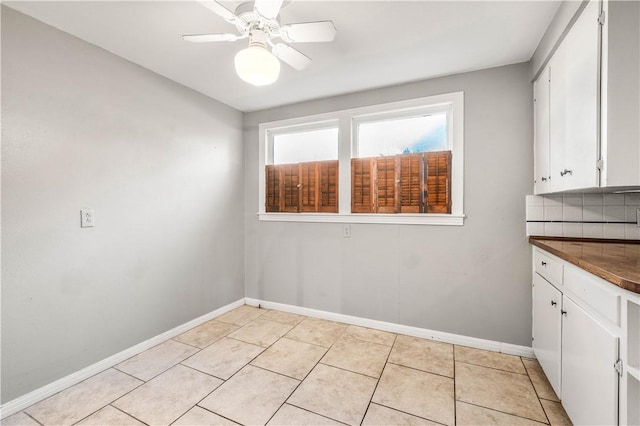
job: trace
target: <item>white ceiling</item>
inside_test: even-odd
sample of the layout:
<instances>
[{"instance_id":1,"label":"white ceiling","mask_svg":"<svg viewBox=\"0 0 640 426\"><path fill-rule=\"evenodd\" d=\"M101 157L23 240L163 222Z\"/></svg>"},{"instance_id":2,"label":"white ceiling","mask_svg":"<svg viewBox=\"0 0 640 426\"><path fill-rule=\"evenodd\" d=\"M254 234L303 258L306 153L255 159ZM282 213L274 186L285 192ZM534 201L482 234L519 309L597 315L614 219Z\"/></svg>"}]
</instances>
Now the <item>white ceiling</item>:
<instances>
[{"instance_id":1,"label":"white ceiling","mask_svg":"<svg viewBox=\"0 0 640 426\"><path fill-rule=\"evenodd\" d=\"M246 46L246 41L195 44L182 41L181 34L234 32L236 28L195 1L15 1L2 3L242 111L251 111L313 99L440 76L522 62L529 60L559 5L556 1L320 1L294 0L281 11L281 23L333 20L338 31L333 43L296 43L295 47L314 60L305 71L296 71L283 64L280 79L269 87L254 87L238 79L233 68L233 54ZM233 11L240 1L221 1Z\"/></svg>"}]
</instances>

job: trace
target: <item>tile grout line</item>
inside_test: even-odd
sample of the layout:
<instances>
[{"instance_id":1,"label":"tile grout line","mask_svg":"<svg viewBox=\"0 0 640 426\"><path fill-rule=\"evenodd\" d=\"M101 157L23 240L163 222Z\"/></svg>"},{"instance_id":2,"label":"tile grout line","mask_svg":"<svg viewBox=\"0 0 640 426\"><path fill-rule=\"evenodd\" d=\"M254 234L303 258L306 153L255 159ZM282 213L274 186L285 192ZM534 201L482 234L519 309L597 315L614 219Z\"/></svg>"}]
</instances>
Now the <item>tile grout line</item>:
<instances>
[{"instance_id":1,"label":"tile grout line","mask_svg":"<svg viewBox=\"0 0 640 426\"><path fill-rule=\"evenodd\" d=\"M255 356L247 363L233 374L226 380L220 379L224 382L221 384L200 400L196 404L190 408L187 412L196 406L197 406L222 417L227 418L218 413L212 411L207 409L199 404L205 399L218 389L223 386L226 382L230 380L246 367L250 365L251 366L266 371L299 381L298 385L296 387L287 398L274 413L267 422L271 420L271 419L282 407L287 402L289 398L306 378L319 362L319 360L313 367L302 380L296 379L297 378L292 378L283 374L273 371L251 364L255 359L261 355L267 350L277 343L282 338L286 337L286 333L285 335L281 336L274 342L272 344L265 348L261 346L253 345L263 348L263 351ZM291 329L287 331L287 334L303 322L309 317L304 316L304 319L295 325L293 325ZM238 329L240 329L254 320L261 317L262 315L266 314L266 312L261 315L253 319L247 323L242 326L239 326ZM251 343L244 342L227 336L220 337L219 341L220 340L225 337L247 344ZM313 345L326 349L325 354L331 347L327 348L319 345ZM213 375L203 372L201 373L206 374L216 378L219 378ZM294 340L298 341L299 340L289 338L290 340ZM230 420L235 422L233 419L228 419ZM303 343L309 343L305 342L299 341ZM263 309L262 307L257 309ZM266 310L268 312L272 310ZM290 324L284 324L287 325L292 325ZM250 306L249 304L245 306ZM199 371L201 370L193 369Z\"/></svg>"},{"instance_id":2,"label":"tile grout line","mask_svg":"<svg viewBox=\"0 0 640 426\"><path fill-rule=\"evenodd\" d=\"M328 416L319 414L303 407L300 407L296 405L286 402L281 406L281 408L285 405L289 405L291 406L307 412L336 422L341 424L342 425L349 426L348 424L341 421L339 421Z\"/></svg>"},{"instance_id":3,"label":"tile grout line","mask_svg":"<svg viewBox=\"0 0 640 426\"><path fill-rule=\"evenodd\" d=\"M193 406L188 409L187 412L197 406L222 417L228 419L228 418L219 413L209 410L206 407L199 405L203 400L207 398L213 393L221 387L235 376L241 371L249 365L255 368L259 367L251 365L253 361L267 350L273 346L276 342L280 340L281 336L273 343L266 348L264 348L258 345L253 345L263 348L263 350L255 356L225 380L218 378L224 382L222 383L206 395L201 399ZM246 325L263 315L271 310L265 309L266 313L264 313L245 324ZM227 335L218 340L220 340L225 337L234 340L247 344L249 343L235 339L231 338ZM212 377L219 378L208 373L203 372L201 373L206 374ZM241 424L232 419L229 420L239 424ZM238 326L238 330L239 329L245 326ZM242 306L251 306L246 304ZM256 308L259 309L263 309L265 308ZM292 329L296 327L294 326ZM183 415L187 413L185 412ZM199 370L193 369L199 371Z\"/></svg>"},{"instance_id":4,"label":"tile grout line","mask_svg":"<svg viewBox=\"0 0 640 426\"><path fill-rule=\"evenodd\" d=\"M126 372L117 369L117 371L121 371L123 373L128 375L129 376L142 381L142 384L112 401L107 405L109 405L117 401L117 400L122 398L135 390L141 387L145 384L150 382L152 380L165 373L178 365L182 366L206 375L212 377L216 379L222 380L222 383L214 388L213 390L206 395L195 404L187 409L184 413L180 414L172 423L176 421L185 414L196 406L204 399L212 393L226 382L226 381L213 375L209 374L188 366L181 363L188 359L203 351L203 350L216 343L224 338L229 334L244 326L237 326L234 324L230 324L235 326L239 328L230 332L226 335L224 335L219 338L215 341L208 345L204 348L199 348L195 346L198 350L198 351L180 361L152 377L152 378L146 381L145 381L134 376ZM136 418L136 417L127 412L123 410L119 410L130 416L134 418ZM185 331L185 333L198 327L202 326L203 324L200 325L189 330ZM145 422L140 420L140 419L136 419L138 420L145 424L148 424ZM173 340L173 338L171 339L167 339L165 342L168 341L169 340ZM228 324L222 321L218 321L225 324ZM160 344L165 343L163 342L162 342L158 344ZM215 321L215 318L211 319ZM118 409L118 408L114 406L114 408ZM238 370L239 372L242 368ZM264 313L260 315L264 315ZM178 343L182 343L184 342L180 342ZM152 349L151 347L149 350ZM101 409L104 408L103 406ZM94 413L91 414L95 414L95 411ZM249 321L250 322L254 320ZM188 345L191 346L193 345ZM200 407L203 408L205 407Z\"/></svg>"},{"instance_id":5,"label":"tile grout line","mask_svg":"<svg viewBox=\"0 0 640 426\"><path fill-rule=\"evenodd\" d=\"M272 420L275 415L285 404L290 405L294 407L308 412L328 419L332 420L341 424L349 425L347 424L349 423L345 423L329 416L320 414L300 406L290 402L285 401L285 403L283 403L269 420L270 421Z\"/></svg>"},{"instance_id":6,"label":"tile grout line","mask_svg":"<svg viewBox=\"0 0 640 426\"><path fill-rule=\"evenodd\" d=\"M476 407L488 410L518 418L528 420L533 422L538 423L541 425L549 424L541 422L537 420L507 412L496 409L480 405L479 404L461 400L457 400L455 401L463 403L465 404L472 405Z\"/></svg>"},{"instance_id":7,"label":"tile grout line","mask_svg":"<svg viewBox=\"0 0 640 426\"><path fill-rule=\"evenodd\" d=\"M370 404L374 404L383 407L387 408L391 410L395 411L414 417L439 425L446 426L451 426L422 416L414 414L408 412L397 408L391 407L382 403L372 401Z\"/></svg>"},{"instance_id":8,"label":"tile grout line","mask_svg":"<svg viewBox=\"0 0 640 426\"><path fill-rule=\"evenodd\" d=\"M22 412L26 414L40 424L44 424L34 417L27 412L26 410L35 406L56 396L62 393L71 388L79 385L85 382L114 367L110 367L106 369L101 371L100 371L93 375L77 383L72 386L62 389L48 397L29 406L25 408L18 412ZM119 371L121 370L116 370Z\"/></svg>"},{"instance_id":9,"label":"tile grout line","mask_svg":"<svg viewBox=\"0 0 640 426\"><path fill-rule=\"evenodd\" d=\"M529 420L543 424L545 424L537 420L512 413L507 412L470 402L462 400L456 400L457 401L476 406L481 408L486 409L516 417L525 419ZM525 364L525 371L527 371L526 375L529 380L531 384L537 399L544 414L547 419L547 423L545 423L549 425L551 424L549 420L545 410L541 403L536 389L532 381ZM523 364L522 357L518 357ZM464 363L470 365L476 365L474 364ZM485 368L491 368L490 366ZM511 374L517 374L516 372ZM483 365L479 367L484 367ZM502 371L501 369L497 371Z\"/></svg>"},{"instance_id":10,"label":"tile grout line","mask_svg":"<svg viewBox=\"0 0 640 426\"><path fill-rule=\"evenodd\" d=\"M333 365L325 363L321 361L320 361L316 364L321 364L321 365L337 369L346 372L359 375L364 377L369 378L376 380L379 380L379 377L369 376L371 375L364 374L360 372L353 371L346 368ZM386 366L386 361L385 364ZM384 371L384 366L383 369Z\"/></svg>"},{"instance_id":11,"label":"tile grout line","mask_svg":"<svg viewBox=\"0 0 640 426\"><path fill-rule=\"evenodd\" d=\"M221 336L207 346L201 348L194 345L176 340L177 336L165 340L141 353L142 354L166 342L171 341L182 344L197 349L194 353L173 364L147 380L144 380L133 375L114 366L105 369L97 373L74 385L76 386L112 368L117 371L140 382L137 386L114 399L97 410L73 424L76 424L95 414L99 411L109 406L145 424L144 422L132 415L112 405L112 404L160 376L178 365L222 381L219 385L171 422L173 424L195 407L197 407L231 421L235 421L199 405L204 400L243 370L248 366L250 366L294 380L300 381L299 382L280 406L274 412L266 422L270 422L273 418L282 408L286 404L307 412L312 413L321 417L343 423L343 422L296 405L289 402L289 400L299 387L320 364L347 372L374 379L376 383L360 422L362 424L369 410L383 374L388 365L394 365L454 380L454 425L456 424L457 404L456 393L456 362L490 369L502 372L521 375L522 374L511 371L463 361L456 361L455 346L465 346L452 344L453 348L453 377L448 376L395 363L389 361L394 348L397 343L399 333L386 332L394 336L392 345L390 346L381 343L375 342L353 335L346 334L349 326L354 326L369 329L371 328L342 322L306 316L298 314L291 314L304 318L295 324L294 324L262 318L270 312L282 312L275 310L261 308L256 308L265 311L242 325L239 325L218 320L219 316L208 321L216 321L222 324L235 326L236 328ZM261 348L262 350L225 380L214 375L183 364L187 360L195 356L204 350L225 338ZM325 351L301 380L279 372L270 370L266 368L251 364L251 363L284 338L294 341L311 345L321 348ZM349 336L354 339L390 349L380 374L377 378L373 376L350 370L351 369L336 366L323 362L329 352L336 347L336 345L344 336ZM342 330L338 333L332 344L328 347L286 336L292 331L309 319L325 321L343 326ZM278 336L274 342L265 347L254 343L244 341L233 337L229 337L229 335L247 326L261 318L266 321L288 326L291 326L284 335ZM549 416L542 405L542 400L557 402L549 399L540 397L530 374L523 361L523 357L519 356L520 361L524 366L525 373L534 390L535 394L544 414L548 424L550 424ZM458 402L465 403L493 411L502 413L525 419L528 418L463 401ZM408 415L415 416L414 414L408 413L398 409L381 404L375 403L376 404ZM26 412L29 407L27 407L20 412L22 412L39 424L43 424ZM47 398L48 399L65 391L73 387L70 386ZM444 343L427 338L419 338L422 340ZM203 325L202 324L185 331L183 334ZM137 354L121 362L120 365L130 359L134 358ZM244 306L254 306L245 304ZM420 415L415 417L422 418Z\"/></svg>"},{"instance_id":12,"label":"tile grout line","mask_svg":"<svg viewBox=\"0 0 640 426\"><path fill-rule=\"evenodd\" d=\"M385 370L392 352L393 352L394 347L397 340L397 335L395 333L393 343L387 355L386 359L379 377L376 382L376 386L374 388L362 418L360 422L361 426L368 412L371 405L372 401Z\"/></svg>"},{"instance_id":13,"label":"tile grout line","mask_svg":"<svg viewBox=\"0 0 640 426\"><path fill-rule=\"evenodd\" d=\"M454 415L454 426L458 425L457 424L457 407L456 386L456 381L457 383L456 374L456 349L457 345L453 345L453 383Z\"/></svg>"},{"instance_id":14,"label":"tile grout line","mask_svg":"<svg viewBox=\"0 0 640 426\"><path fill-rule=\"evenodd\" d=\"M421 370L421 369L396 363L397 362L388 362L388 364L390 364L404 368L407 368L412 370L434 375L445 378L455 380L455 378L451 376L448 376L443 374L432 372L433 371Z\"/></svg>"},{"instance_id":15,"label":"tile grout line","mask_svg":"<svg viewBox=\"0 0 640 426\"><path fill-rule=\"evenodd\" d=\"M305 376L298 384L289 395L285 400L271 416L266 423L268 424L271 420L277 413L281 409L283 405L287 403L291 397L318 365L324 357L328 353L338 340L344 333L347 327L344 328L332 344L326 350L322 357L318 360ZM337 420L314 412L309 410L305 410L315 414L323 416L339 422L340 423L344 423ZM306 316L298 325L292 328L289 332L294 329L305 321L310 317ZM303 409L303 408L291 403L288 404L298 408ZM290 340L296 340L295 338ZM324 321L329 321L327 320L321 320ZM335 322L341 324L343 323Z\"/></svg>"},{"instance_id":16,"label":"tile grout line","mask_svg":"<svg viewBox=\"0 0 640 426\"><path fill-rule=\"evenodd\" d=\"M126 415L131 417L135 419L141 423L145 425L147 425L149 424L145 422L129 413L125 412L125 411L118 408L110 404L107 406L110 406L115 409L121 412Z\"/></svg>"},{"instance_id":17,"label":"tile grout line","mask_svg":"<svg viewBox=\"0 0 640 426\"><path fill-rule=\"evenodd\" d=\"M45 424L39 421L34 417L24 411L20 411L23 413L28 417L32 419L38 424L42 426ZM17 412L16 414L18 414Z\"/></svg>"},{"instance_id":18,"label":"tile grout line","mask_svg":"<svg viewBox=\"0 0 640 426\"><path fill-rule=\"evenodd\" d=\"M521 376L525 376L529 374L525 373L520 373L508 370L506 370L494 367L476 363L465 361L454 361L461 363L478 367L488 368L489 369L497 371L502 372L513 374L517 374Z\"/></svg>"},{"instance_id":19,"label":"tile grout line","mask_svg":"<svg viewBox=\"0 0 640 426\"><path fill-rule=\"evenodd\" d=\"M198 351L182 360L174 364L147 380L141 379L125 371L119 369L117 366L123 363L164 343L171 340L173 341L176 336L174 338L170 338L165 340L150 348L145 351L128 358L120 363L114 366L105 369L81 381L74 385L61 390L42 401L45 401L65 391L81 384L109 370L112 369L135 379L142 382L139 385L121 395L110 401L105 405L100 407L100 408L86 416L78 420L75 424L82 421L87 418L96 413L107 406L110 405L146 384L160 375L164 373L178 365L181 365L185 367L191 368L187 366L182 364L183 361L200 352L206 348L199 348L192 345L188 345L195 347L199 350ZM19 411L26 414L40 424L43 424L25 411L28 409L36 405L41 402L39 402ZM218 321L228 325L233 325L239 328L244 326L238 326L235 324L230 324L223 321ZM204 323L185 331L185 333L189 331L199 327L206 323ZM221 337L214 342L207 346L207 347L227 336L226 335ZM134 418L136 417L122 410L119 410ZM254 319L258 318L263 315L270 310L264 310L266 311ZM187 344L183 342L177 341L178 343ZM210 320L215 320L220 317L217 317ZM230 334L236 330L234 330L228 333ZM215 376L208 374L210 376L216 378ZM217 389L220 386L222 386L222 384L215 388ZM193 369L193 370L201 372L199 370ZM115 405L114 408L119 409ZM246 305L240 305L243 306L248 306ZM253 319L249 321L250 323ZM208 373L200 372L206 374ZM222 314L221 316L226 314ZM214 389L212 392L216 390ZM192 406L190 409L194 407ZM181 416L185 414L183 413Z\"/></svg>"},{"instance_id":20,"label":"tile grout line","mask_svg":"<svg viewBox=\"0 0 640 426\"><path fill-rule=\"evenodd\" d=\"M547 424L551 425L551 422L540 400L540 397L536 388L534 384L528 369L527 368L526 364L522 361L522 357L520 357L522 362L525 368L526 373L527 371L527 376L537 398L540 406L544 415L547 420Z\"/></svg>"},{"instance_id":21,"label":"tile grout line","mask_svg":"<svg viewBox=\"0 0 640 426\"><path fill-rule=\"evenodd\" d=\"M96 410L74 422L72 425L74 425L93 415L107 406L111 405L114 402L137 389L145 384L146 382L127 373L115 368L115 366L101 371L90 377L70 387L66 388L42 401L48 400L53 397L59 394L103 373L111 369L113 369L140 382L142 382L130 390L101 406ZM33 418L40 424L46 424L39 421L28 413L25 411L30 408L40 403L37 403L30 406L21 411Z\"/></svg>"},{"instance_id":22,"label":"tile grout line","mask_svg":"<svg viewBox=\"0 0 640 426\"><path fill-rule=\"evenodd\" d=\"M531 418L503 411L493 408L462 400L457 399L454 401L468 404L473 405L477 407L501 413L520 418L529 420L543 424L543 423ZM534 385L524 364L522 357L518 357L524 368L527 373L525 374L529 380L531 384L537 399L547 419L547 424L550 425L550 422L547 415L545 410L541 403ZM513 374L519 374L511 372L497 369L490 367L468 363L461 361L457 361L468 365L472 365L492 369L497 371L501 371ZM455 355L454 357L454 372L455 370ZM455 388L455 379L454 381L454 390Z\"/></svg>"},{"instance_id":23,"label":"tile grout line","mask_svg":"<svg viewBox=\"0 0 640 426\"><path fill-rule=\"evenodd\" d=\"M190 408L183 414L171 423L170 425L172 425L176 422L186 414L193 409L197 407L215 415L223 418L230 421L231 422L239 425L243 425L242 424L235 421L218 413L217 413L197 404Z\"/></svg>"}]
</instances>

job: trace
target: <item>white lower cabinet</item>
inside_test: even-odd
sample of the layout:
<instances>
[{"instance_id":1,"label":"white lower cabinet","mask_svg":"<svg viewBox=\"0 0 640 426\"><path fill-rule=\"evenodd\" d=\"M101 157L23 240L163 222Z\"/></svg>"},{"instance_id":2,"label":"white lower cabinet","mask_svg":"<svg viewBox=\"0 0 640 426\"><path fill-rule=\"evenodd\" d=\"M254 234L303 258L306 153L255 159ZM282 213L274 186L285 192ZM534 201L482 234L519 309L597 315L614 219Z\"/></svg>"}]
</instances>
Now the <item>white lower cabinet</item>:
<instances>
[{"instance_id":1,"label":"white lower cabinet","mask_svg":"<svg viewBox=\"0 0 640 426\"><path fill-rule=\"evenodd\" d=\"M561 401L573 424L612 425L618 424L618 397L619 375L615 368L619 353L619 338L613 334L605 327L565 295L562 299L562 384Z\"/></svg>"},{"instance_id":2,"label":"white lower cabinet","mask_svg":"<svg viewBox=\"0 0 640 426\"><path fill-rule=\"evenodd\" d=\"M534 254L533 293L533 347L535 355L572 422L577 425L625 425L640 424L640 307L640 295L624 290L546 252L535 249Z\"/></svg>"},{"instance_id":3,"label":"white lower cabinet","mask_svg":"<svg viewBox=\"0 0 640 426\"><path fill-rule=\"evenodd\" d=\"M534 335L533 346L536 357L541 365L557 395L561 395L561 320L562 294L554 287L537 273L534 273L533 308L533 323Z\"/></svg>"}]
</instances>

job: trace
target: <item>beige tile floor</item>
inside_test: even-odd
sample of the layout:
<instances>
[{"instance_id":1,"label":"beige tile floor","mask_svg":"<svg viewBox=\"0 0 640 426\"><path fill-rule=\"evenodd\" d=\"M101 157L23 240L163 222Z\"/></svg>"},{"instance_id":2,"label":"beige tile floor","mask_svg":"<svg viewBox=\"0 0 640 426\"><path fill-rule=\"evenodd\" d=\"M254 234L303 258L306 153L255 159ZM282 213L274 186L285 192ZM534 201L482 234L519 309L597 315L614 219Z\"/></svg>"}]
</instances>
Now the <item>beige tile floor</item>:
<instances>
[{"instance_id":1,"label":"beige tile floor","mask_svg":"<svg viewBox=\"0 0 640 426\"><path fill-rule=\"evenodd\" d=\"M453 345L271 310L242 306L144 352L3 420L1 425L238 425L433 425L566 425L570 422L536 360Z\"/></svg>"}]
</instances>

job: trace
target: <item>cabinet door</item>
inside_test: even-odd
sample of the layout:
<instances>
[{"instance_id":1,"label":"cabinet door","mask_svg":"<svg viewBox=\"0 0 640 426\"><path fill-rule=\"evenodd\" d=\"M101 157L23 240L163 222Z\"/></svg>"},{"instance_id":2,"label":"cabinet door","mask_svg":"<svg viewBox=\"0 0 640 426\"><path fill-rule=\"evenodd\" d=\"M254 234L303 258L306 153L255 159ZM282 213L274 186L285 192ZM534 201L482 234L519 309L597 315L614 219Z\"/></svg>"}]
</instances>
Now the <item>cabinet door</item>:
<instances>
[{"instance_id":1,"label":"cabinet door","mask_svg":"<svg viewBox=\"0 0 640 426\"><path fill-rule=\"evenodd\" d=\"M599 95L598 91L600 50L599 44L601 27L598 21L600 10L600 2L591 0L550 60L550 160L551 190L556 191L594 187L599 185L598 178L597 161L599 157L598 119L599 109Z\"/></svg>"},{"instance_id":2,"label":"cabinet door","mask_svg":"<svg viewBox=\"0 0 640 426\"><path fill-rule=\"evenodd\" d=\"M613 366L618 359L619 339L566 296L563 296L563 310L567 313L563 314L562 355L562 403L573 424L617 425L619 377Z\"/></svg>"},{"instance_id":3,"label":"cabinet door","mask_svg":"<svg viewBox=\"0 0 640 426\"><path fill-rule=\"evenodd\" d=\"M549 67L546 67L534 83L534 120L535 124L534 129L534 194L542 194L548 192L550 174L549 171L549 116L550 112L549 105Z\"/></svg>"},{"instance_id":4,"label":"cabinet door","mask_svg":"<svg viewBox=\"0 0 640 426\"><path fill-rule=\"evenodd\" d=\"M561 312L562 294L548 282L538 274L534 272L533 303L533 345L534 353L557 395L561 395Z\"/></svg>"}]
</instances>

